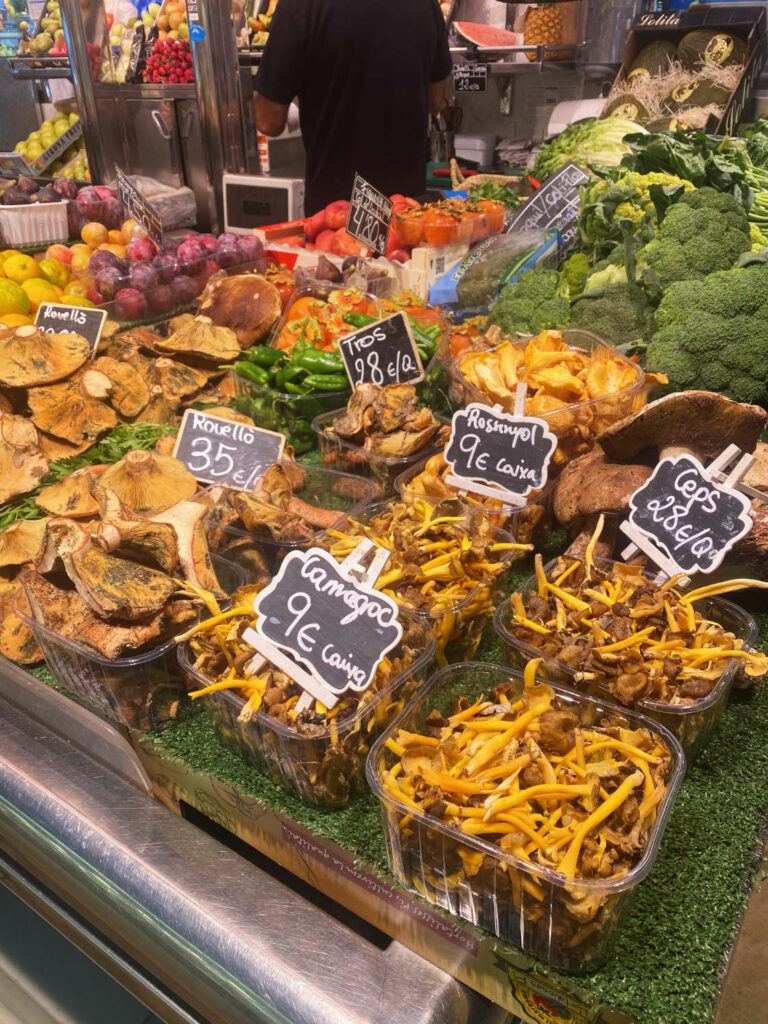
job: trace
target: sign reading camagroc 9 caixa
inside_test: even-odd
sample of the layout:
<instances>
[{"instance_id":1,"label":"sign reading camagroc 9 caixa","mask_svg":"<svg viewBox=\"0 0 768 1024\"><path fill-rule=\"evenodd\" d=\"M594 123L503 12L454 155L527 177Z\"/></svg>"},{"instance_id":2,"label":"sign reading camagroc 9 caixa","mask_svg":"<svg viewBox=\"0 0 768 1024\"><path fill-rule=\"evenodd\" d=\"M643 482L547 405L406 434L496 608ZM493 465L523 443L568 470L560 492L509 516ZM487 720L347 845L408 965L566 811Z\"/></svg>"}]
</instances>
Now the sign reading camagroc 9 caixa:
<instances>
[{"instance_id":1,"label":"sign reading camagroc 9 caixa","mask_svg":"<svg viewBox=\"0 0 768 1024\"><path fill-rule=\"evenodd\" d=\"M361 692L369 686L383 657L402 637L397 604L390 598L346 575L332 556L318 547L304 552L293 551L284 560L278 574L253 602L258 618L256 633L274 645L287 651L337 696L348 690ZM247 641L250 630L243 635Z\"/></svg>"}]
</instances>

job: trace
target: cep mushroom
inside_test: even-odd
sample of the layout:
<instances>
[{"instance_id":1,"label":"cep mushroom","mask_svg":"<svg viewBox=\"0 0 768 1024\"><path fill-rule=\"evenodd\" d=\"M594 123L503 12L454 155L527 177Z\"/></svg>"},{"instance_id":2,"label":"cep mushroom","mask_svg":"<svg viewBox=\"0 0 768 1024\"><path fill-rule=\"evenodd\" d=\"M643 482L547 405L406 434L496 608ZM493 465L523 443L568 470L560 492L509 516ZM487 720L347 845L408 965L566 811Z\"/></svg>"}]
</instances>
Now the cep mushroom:
<instances>
[{"instance_id":1,"label":"cep mushroom","mask_svg":"<svg viewBox=\"0 0 768 1024\"><path fill-rule=\"evenodd\" d=\"M178 588L176 583L168 575L106 553L93 543L87 530L71 519L55 518L48 522L40 555L36 564L37 571L43 574L52 572L60 565L81 597L97 615L103 618L114 617L127 620L141 619L160 611Z\"/></svg>"},{"instance_id":2,"label":"cep mushroom","mask_svg":"<svg viewBox=\"0 0 768 1024\"><path fill-rule=\"evenodd\" d=\"M0 503L5 502L18 495L24 494L35 488L48 471L48 462L40 450L38 432L28 419L10 414L0 413Z\"/></svg>"},{"instance_id":3,"label":"cep mushroom","mask_svg":"<svg viewBox=\"0 0 768 1024\"><path fill-rule=\"evenodd\" d=\"M281 315L281 302L278 290L270 281L259 275L245 274L210 278L199 300L199 312L210 318L214 324L233 330L240 346L244 348L262 341Z\"/></svg>"},{"instance_id":4,"label":"cep mushroom","mask_svg":"<svg viewBox=\"0 0 768 1024\"><path fill-rule=\"evenodd\" d=\"M129 419L138 415L146 406L150 397L147 383L141 373L129 363L106 356L101 356L93 362L94 369L106 375L111 382L112 386L109 396L110 404L121 417Z\"/></svg>"},{"instance_id":5,"label":"cep mushroom","mask_svg":"<svg viewBox=\"0 0 768 1024\"><path fill-rule=\"evenodd\" d=\"M668 395L648 404L637 412L607 428L597 439L610 460L619 461L631 459L648 447L658 447L660 458L687 452L701 459L715 458L730 444L736 444L743 452L752 452L761 433L768 423L768 414L762 407L737 402L717 393L702 391L686 391Z\"/></svg>"},{"instance_id":6,"label":"cep mushroom","mask_svg":"<svg viewBox=\"0 0 768 1024\"><path fill-rule=\"evenodd\" d=\"M96 465L74 471L62 480L43 489L35 498L35 502L40 509L52 516L74 518L90 518L98 514L98 505L91 493L92 483L109 468L105 465Z\"/></svg>"},{"instance_id":7,"label":"cep mushroom","mask_svg":"<svg viewBox=\"0 0 768 1024\"><path fill-rule=\"evenodd\" d=\"M158 340L155 347L163 354L179 355L208 364L218 365L238 359L241 348L235 332L226 327L215 325L209 316L196 316L190 324L179 329L167 338Z\"/></svg>"},{"instance_id":8,"label":"cep mushroom","mask_svg":"<svg viewBox=\"0 0 768 1024\"><path fill-rule=\"evenodd\" d=\"M68 377L85 364L91 354L90 345L86 338L74 333L44 333L33 325L24 325L0 337L0 382L10 387L29 387L54 383Z\"/></svg>"},{"instance_id":9,"label":"cep mushroom","mask_svg":"<svg viewBox=\"0 0 768 1024\"><path fill-rule=\"evenodd\" d=\"M601 513L614 513L614 520L609 520L601 534L595 552L598 556L609 557L613 554L619 515L627 512L629 498L651 475L653 469L643 464L623 464L611 462L601 448L597 447L566 465L556 483L554 491L554 513L560 523L569 527L574 538L567 553L576 557L583 556Z\"/></svg>"},{"instance_id":10,"label":"cep mushroom","mask_svg":"<svg viewBox=\"0 0 768 1024\"><path fill-rule=\"evenodd\" d=\"M148 451L133 451L109 468L100 479L101 486L112 490L127 508L141 515L150 516L169 508L181 500L191 498L199 489L195 478L180 461L170 456Z\"/></svg>"},{"instance_id":11,"label":"cep mushroom","mask_svg":"<svg viewBox=\"0 0 768 1024\"><path fill-rule=\"evenodd\" d=\"M113 384L105 374L95 369L87 369L63 383L31 389L27 395L33 423L41 429L73 444L78 444L87 439L92 440L117 425L117 414L107 403Z\"/></svg>"}]
</instances>

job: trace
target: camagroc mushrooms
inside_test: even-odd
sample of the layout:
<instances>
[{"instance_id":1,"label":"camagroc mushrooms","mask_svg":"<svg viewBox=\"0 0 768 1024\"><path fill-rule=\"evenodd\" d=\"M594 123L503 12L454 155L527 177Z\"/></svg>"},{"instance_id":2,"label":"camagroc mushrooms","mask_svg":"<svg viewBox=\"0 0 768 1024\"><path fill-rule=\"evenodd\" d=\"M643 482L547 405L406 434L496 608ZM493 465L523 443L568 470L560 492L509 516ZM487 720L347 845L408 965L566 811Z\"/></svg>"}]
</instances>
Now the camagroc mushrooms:
<instances>
[{"instance_id":1,"label":"camagroc mushrooms","mask_svg":"<svg viewBox=\"0 0 768 1024\"><path fill-rule=\"evenodd\" d=\"M241 348L235 332L226 327L216 326L208 316L196 316L189 325L182 327L167 338L156 341L156 348L162 353L177 354L202 363L218 365L231 361L239 357Z\"/></svg>"},{"instance_id":2,"label":"camagroc mushrooms","mask_svg":"<svg viewBox=\"0 0 768 1024\"><path fill-rule=\"evenodd\" d=\"M79 373L63 383L31 389L28 393L28 402L33 423L41 429L71 443L78 444L87 439L92 440L115 426L118 422L115 411L107 403L113 384L105 374L95 369L89 369Z\"/></svg>"},{"instance_id":3,"label":"camagroc mushrooms","mask_svg":"<svg viewBox=\"0 0 768 1024\"><path fill-rule=\"evenodd\" d=\"M41 552L36 564L36 570L42 574L54 572L61 566L82 599L101 617L131 620L141 619L161 610L167 601L178 589L177 584L168 575L106 553L93 543L87 530L71 519L55 518L48 522Z\"/></svg>"},{"instance_id":4,"label":"camagroc mushrooms","mask_svg":"<svg viewBox=\"0 0 768 1024\"><path fill-rule=\"evenodd\" d=\"M74 333L63 333L55 334L43 332L33 325L24 325L0 337L0 382L10 387L28 387L53 383L68 377L84 365L90 355L90 345L86 338Z\"/></svg>"},{"instance_id":5,"label":"camagroc mushrooms","mask_svg":"<svg viewBox=\"0 0 768 1024\"><path fill-rule=\"evenodd\" d=\"M621 514L626 513L630 496L651 476L652 468L643 464L623 464L611 462L601 448L597 447L568 464L557 479L554 491L554 514L562 525L569 527L574 538L567 553L578 558L585 550L601 513L615 513L613 519L609 520L601 534L595 554L611 557Z\"/></svg>"},{"instance_id":6,"label":"camagroc mushrooms","mask_svg":"<svg viewBox=\"0 0 768 1024\"><path fill-rule=\"evenodd\" d=\"M109 468L105 465L96 465L74 471L62 480L43 489L34 500L37 506L52 516L74 518L87 518L95 516L98 512L98 505L91 493L91 484Z\"/></svg>"},{"instance_id":7,"label":"camagroc mushrooms","mask_svg":"<svg viewBox=\"0 0 768 1024\"><path fill-rule=\"evenodd\" d=\"M150 516L169 508L178 502L192 497L199 489L196 479L180 461L170 456L148 451L133 451L109 468L100 479L101 486L113 491L127 508L141 515Z\"/></svg>"},{"instance_id":8,"label":"camagroc mushrooms","mask_svg":"<svg viewBox=\"0 0 768 1024\"><path fill-rule=\"evenodd\" d=\"M736 402L717 393L702 391L686 391L668 395L648 404L636 413L607 428L598 439L607 456L613 461L624 461L633 458L647 447L658 447L660 457L688 452L702 459L716 458L729 444L736 444L743 452L752 452L761 433L768 424L768 413L759 406Z\"/></svg>"},{"instance_id":9,"label":"camagroc mushrooms","mask_svg":"<svg viewBox=\"0 0 768 1024\"><path fill-rule=\"evenodd\" d=\"M0 503L5 502L18 495L24 494L36 487L48 471L48 462L40 450L38 433L32 423L24 417L4 413L0 415Z\"/></svg>"},{"instance_id":10,"label":"camagroc mushrooms","mask_svg":"<svg viewBox=\"0 0 768 1024\"><path fill-rule=\"evenodd\" d=\"M108 377L112 385L109 397L111 405L120 416L129 419L138 415L147 404L150 396L147 383L141 373L128 362L117 360L107 356L101 356L93 362L94 370L100 371Z\"/></svg>"},{"instance_id":11,"label":"camagroc mushrooms","mask_svg":"<svg viewBox=\"0 0 768 1024\"><path fill-rule=\"evenodd\" d=\"M246 274L230 276L217 275L209 280L200 298L199 311L211 319L213 323L233 330L241 347L246 347L262 341L281 315L281 304L279 292L273 284L260 275Z\"/></svg>"}]
</instances>

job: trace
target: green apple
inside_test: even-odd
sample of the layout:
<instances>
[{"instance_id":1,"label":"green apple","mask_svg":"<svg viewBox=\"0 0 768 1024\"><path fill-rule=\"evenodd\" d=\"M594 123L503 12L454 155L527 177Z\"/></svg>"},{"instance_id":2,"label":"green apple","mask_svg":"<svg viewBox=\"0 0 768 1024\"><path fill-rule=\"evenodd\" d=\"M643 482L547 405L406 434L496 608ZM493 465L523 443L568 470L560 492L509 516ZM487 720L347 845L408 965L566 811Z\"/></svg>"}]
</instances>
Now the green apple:
<instances>
[{"instance_id":1,"label":"green apple","mask_svg":"<svg viewBox=\"0 0 768 1024\"><path fill-rule=\"evenodd\" d=\"M180 39L188 41L189 39L189 25L185 22L181 22L178 27L178 34Z\"/></svg>"}]
</instances>

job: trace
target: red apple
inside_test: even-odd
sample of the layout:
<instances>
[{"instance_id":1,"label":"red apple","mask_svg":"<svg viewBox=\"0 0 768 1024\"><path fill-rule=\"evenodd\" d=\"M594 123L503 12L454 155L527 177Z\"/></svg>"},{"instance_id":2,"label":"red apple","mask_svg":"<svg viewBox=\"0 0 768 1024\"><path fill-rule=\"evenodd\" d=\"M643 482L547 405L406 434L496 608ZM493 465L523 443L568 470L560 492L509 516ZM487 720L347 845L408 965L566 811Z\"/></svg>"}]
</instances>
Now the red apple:
<instances>
[{"instance_id":1,"label":"red apple","mask_svg":"<svg viewBox=\"0 0 768 1024\"><path fill-rule=\"evenodd\" d=\"M350 255L354 256L361 255L367 255L368 251L366 247L343 229L339 229L336 233L331 245L330 251L336 255L345 256Z\"/></svg>"},{"instance_id":2,"label":"red apple","mask_svg":"<svg viewBox=\"0 0 768 1024\"><path fill-rule=\"evenodd\" d=\"M329 230L325 230L318 235L315 240L315 246L317 250L328 252L332 251L331 247L336 236L334 231Z\"/></svg>"},{"instance_id":3,"label":"red apple","mask_svg":"<svg viewBox=\"0 0 768 1024\"><path fill-rule=\"evenodd\" d=\"M345 227L350 204L348 200L339 200L328 205L325 210L325 218L328 229L337 230Z\"/></svg>"},{"instance_id":4,"label":"red apple","mask_svg":"<svg viewBox=\"0 0 768 1024\"><path fill-rule=\"evenodd\" d=\"M306 237L309 241L314 241L321 232L325 231L328 227L326 220L326 211L322 210L316 213L305 222L304 229Z\"/></svg>"},{"instance_id":5,"label":"red apple","mask_svg":"<svg viewBox=\"0 0 768 1024\"><path fill-rule=\"evenodd\" d=\"M133 239L127 246L126 253L128 258L131 262L150 261L155 257L157 251L153 242L147 237Z\"/></svg>"},{"instance_id":6,"label":"red apple","mask_svg":"<svg viewBox=\"0 0 768 1024\"><path fill-rule=\"evenodd\" d=\"M103 305L107 300L97 289L96 285L93 281L87 289L86 298L88 299L96 305Z\"/></svg>"}]
</instances>

